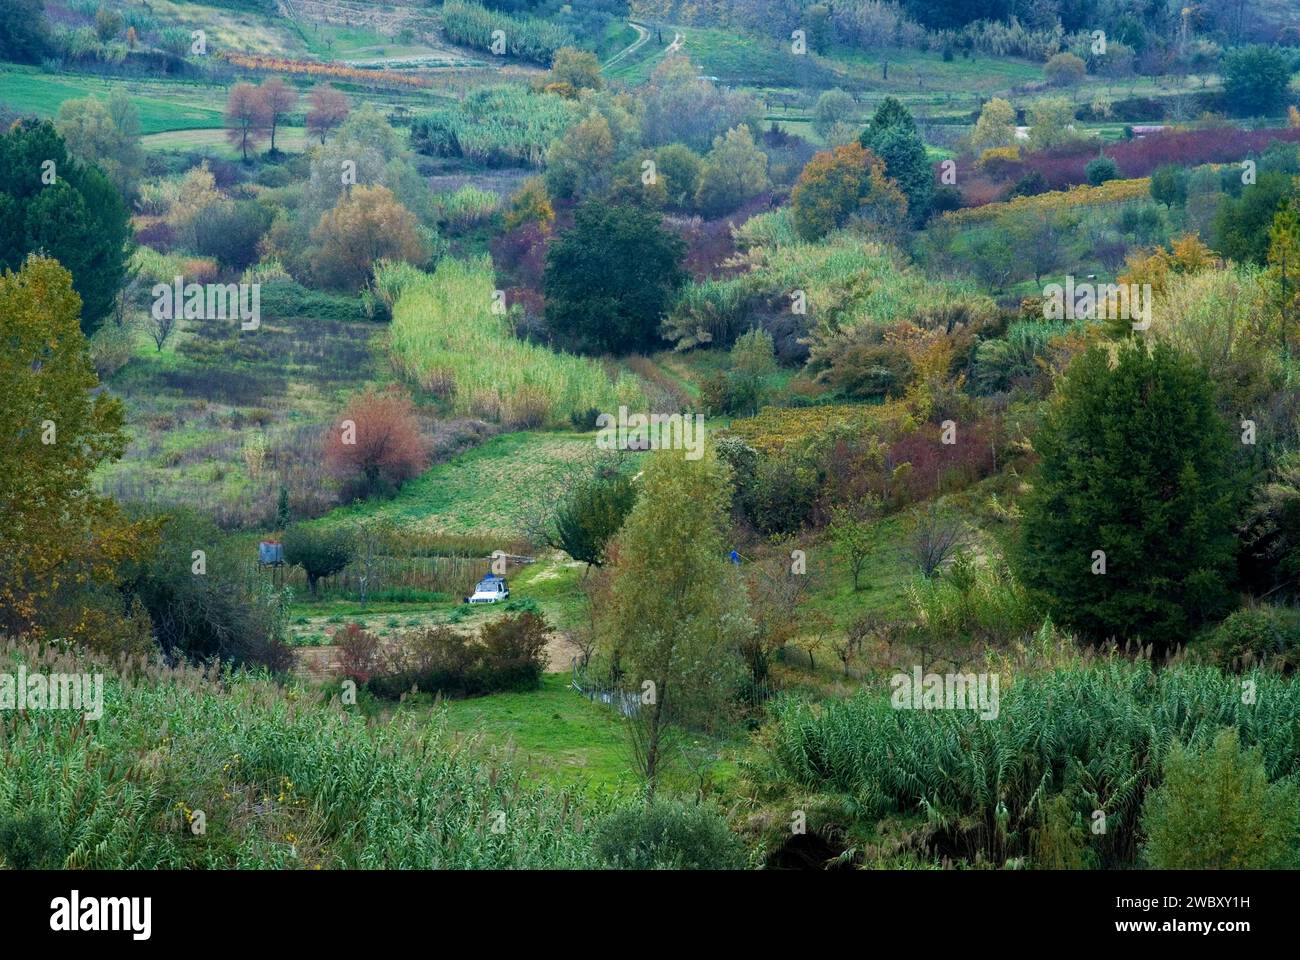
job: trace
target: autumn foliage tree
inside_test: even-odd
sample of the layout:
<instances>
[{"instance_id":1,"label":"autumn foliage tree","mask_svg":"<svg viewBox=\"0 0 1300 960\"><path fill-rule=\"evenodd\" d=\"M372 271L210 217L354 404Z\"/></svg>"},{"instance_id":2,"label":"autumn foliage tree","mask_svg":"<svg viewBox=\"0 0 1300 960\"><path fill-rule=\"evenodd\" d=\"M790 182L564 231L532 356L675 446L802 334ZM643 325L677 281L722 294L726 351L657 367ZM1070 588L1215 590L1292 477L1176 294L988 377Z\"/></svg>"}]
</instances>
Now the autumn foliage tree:
<instances>
[{"instance_id":1,"label":"autumn foliage tree","mask_svg":"<svg viewBox=\"0 0 1300 960\"><path fill-rule=\"evenodd\" d=\"M49 632L76 639L102 635L97 606L84 601L83 592L113 583L119 566L142 550L148 538L148 525L125 522L112 502L95 494L90 478L98 466L121 457L127 443L122 402L103 392L92 392L99 385L79 323L81 304L68 271L50 257L31 255L17 274L5 270L0 282L0 395L4 396L5 415L0 418L0 574L0 633Z\"/></svg>"},{"instance_id":2,"label":"autumn foliage tree","mask_svg":"<svg viewBox=\"0 0 1300 960\"><path fill-rule=\"evenodd\" d=\"M345 95L328 84L322 84L313 88L309 95L309 108L306 115L308 133L314 137L318 136L322 145L325 143L327 135L342 124L347 117L350 109L349 102Z\"/></svg>"},{"instance_id":3,"label":"autumn foliage tree","mask_svg":"<svg viewBox=\"0 0 1300 960\"><path fill-rule=\"evenodd\" d=\"M792 213L795 229L803 239L815 240L853 220L859 220L889 229L896 229L907 213L907 200L897 185L886 177L884 163L871 151L855 142L815 155L804 168L792 191Z\"/></svg>"},{"instance_id":4,"label":"autumn foliage tree","mask_svg":"<svg viewBox=\"0 0 1300 960\"><path fill-rule=\"evenodd\" d=\"M368 281L374 263L379 259L399 260L419 265L427 261L430 255L429 245L417 228L418 222L387 187L357 185L343 194L333 209L326 212L311 233L312 248L309 255L313 274L324 285L341 289L357 290Z\"/></svg>"},{"instance_id":5,"label":"autumn foliage tree","mask_svg":"<svg viewBox=\"0 0 1300 960\"><path fill-rule=\"evenodd\" d=\"M325 457L327 470L344 481L344 495L348 499L395 492L401 484L422 472L428 461L428 449L410 398L399 392L367 390L352 399L332 427L328 435Z\"/></svg>"},{"instance_id":6,"label":"autumn foliage tree","mask_svg":"<svg viewBox=\"0 0 1300 960\"><path fill-rule=\"evenodd\" d=\"M298 103L298 92L278 77L272 77L263 82L257 92L262 100L263 110L270 137L270 149L273 154L276 150L275 139L277 128Z\"/></svg>"},{"instance_id":7,"label":"autumn foliage tree","mask_svg":"<svg viewBox=\"0 0 1300 960\"><path fill-rule=\"evenodd\" d=\"M265 100L258 88L248 83L237 83L230 89L225 114L227 138L232 145L241 151L243 162L247 162L250 147L254 148L265 136L269 122Z\"/></svg>"}]
</instances>

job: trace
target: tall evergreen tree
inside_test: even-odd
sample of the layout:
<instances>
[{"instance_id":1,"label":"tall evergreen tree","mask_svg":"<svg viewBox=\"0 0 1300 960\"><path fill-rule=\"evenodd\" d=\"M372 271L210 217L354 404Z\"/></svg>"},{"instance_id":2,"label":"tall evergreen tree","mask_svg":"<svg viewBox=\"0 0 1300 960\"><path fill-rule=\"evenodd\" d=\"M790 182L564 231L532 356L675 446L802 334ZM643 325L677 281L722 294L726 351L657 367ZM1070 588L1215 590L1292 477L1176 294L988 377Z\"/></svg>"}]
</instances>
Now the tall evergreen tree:
<instances>
[{"instance_id":1,"label":"tall evergreen tree","mask_svg":"<svg viewBox=\"0 0 1300 960\"><path fill-rule=\"evenodd\" d=\"M884 160L886 175L897 182L908 200L908 207L913 223L921 224L928 214L934 189L932 168L927 157L926 149L911 114L901 102L893 97L887 97L878 108L869 126L864 130L859 139L860 144Z\"/></svg>"},{"instance_id":2,"label":"tall evergreen tree","mask_svg":"<svg viewBox=\"0 0 1300 960\"><path fill-rule=\"evenodd\" d=\"M70 158L63 140L49 121L21 121L0 137L0 266L18 270L30 252L40 252L59 261L72 274L74 288L82 300L81 329L89 336L103 321L113 308L115 297L126 275L132 239L129 213L118 191L96 167L80 164Z\"/></svg>"},{"instance_id":3,"label":"tall evergreen tree","mask_svg":"<svg viewBox=\"0 0 1300 960\"><path fill-rule=\"evenodd\" d=\"M1241 500L1231 462L1232 431L1214 409L1212 388L1195 362L1166 346L1131 341L1118 347L1114 363L1106 347L1095 346L1074 361L1034 442L1041 460L1025 502L1016 559L1021 577L1060 622L1094 640L1139 640L1161 651L1186 641L1192 628L1226 608L1235 555L1234 523Z\"/></svg>"}]
</instances>

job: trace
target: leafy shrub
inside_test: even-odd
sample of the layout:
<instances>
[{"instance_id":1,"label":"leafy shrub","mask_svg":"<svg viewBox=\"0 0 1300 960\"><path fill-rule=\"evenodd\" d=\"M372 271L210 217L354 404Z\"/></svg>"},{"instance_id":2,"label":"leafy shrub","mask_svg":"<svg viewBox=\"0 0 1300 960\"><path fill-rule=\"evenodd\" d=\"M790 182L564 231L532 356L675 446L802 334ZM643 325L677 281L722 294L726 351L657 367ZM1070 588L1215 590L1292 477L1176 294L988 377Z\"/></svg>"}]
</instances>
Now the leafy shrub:
<instances>
[{"instance_id":1,"label":"leafy shrub","mask_svg":"<svg viewBox=\"0 0 1300 960\"><path fill-rule=\"evenodd\" d=\"M1209 636L1209 649L1213 662L1224 669L1238 668L1244 664L1257 663L1270 664L1289 671L1300 664L1300 611L1265 604L1245 608L1234 612L1212 630Z\"/></svg>"},{"instance_id":2,"label":"leafy shrub","mask_svg":"<svg viewBox=\"0 0 1300 960\"><path fill-rule=\"evenodd\" d=\"M341 527L321 527L297 525L289 528L283 535L284 562L292 566L301 566L306 574L311 594L316 595L318 581L341 571L352 561L353 545L351 537L347 530Z\"/></svg>"},{"instance_id":3,"label":"leafy shrub","mask_svg":"<svg viewBox=\"0 0 1300 960\"><path fill-rule=\"evenodd\" d=\"M1222 63L1224 95L1232 111L1238 115L1265 116L1280 111L1286 101L1289 83L1294 67L1278 49L1263 45L1235 47L1227 52Z\"/></svg>"},{"instance_id":4,"label":"leafy shrub","mask_svg":"<svg viewBox=\"0 0 1300 960\"><path fill-rule=\"evenodd\" d=\"M199 253L217 258L223 266L241 270L256 262L258 242L271 224L272 214L266 206L255 201L243 200L235 202L220 202L209 205L194 223L195 248Z\"/></svg>"},{"instance_id":5,"label":"leafy shrub","mask_svg":"<svg viewBox=\"0 0 1300 960\"><path fill-rule=\"evenodd\" d=\"M1000 643L1030 636L1041 622L1041 616L1030 601L1024 589L1003 565L995 561L976 565L968 553L958 553L944 577L920 579L908 589L915 633L928 644L953 650Z\"/></svg>"},{"instance_id":6,"label":"leafy shrub","mask_svg":"<svg viewBox=\"0 0 1300 960\"><path fill-rule=\"evenodd\" d=\"M428 448L410 398L399 390L376 391L368 389L352 399L336 420L327 437L325 460L328 471L344 480L342 494L345 501L377 494L392 495L405 482L419 475L428 463Z\"/></svg>"},{"instance_id":7,"label":"leafy shrub","mask_svg":"<svg viewBox=\"0 0 1300 960\"><path fill-rule=\"evenodd\" d=\"M1294 869L1300 860L1300 789L1293 783L1270 783L1260 749L1242 750L1237 729L1228 728L1216 735L1211 743L1188 747L1176 742L1165 759L1162 784L1148 795L1143 811L1142 827L1148 838L1144 851L1148 864L1157 869Z\"/></svg>"},{"instance_id":8,"label":"leafy shrub","mask_svg":"<svg viewBox=\"0 0 1300 960\"><path fill-rule=\"evenodd\" d=\"M36 811L25 817L0 813L0 859L7 868L14 870L53 870L63 868L66 854L58 824L53 818L42 812Z\"/></svg>"},{"instance_id":9,"label":"leafy shrub","mask_svg":"<svg viewBox=\"0 0 1300 960\"><path fill-rule=\"evenodd\" d=\"M187 511L174 511L164 524L157 553L131 572L130 589L149 613L161 651L168 656L196 661L213 659L282 671L292 664L292 654L284 640L282 597L269 590L256 591L243 576L243 556L237 543L224 537L207 517ZM205 573L196 574L194 550L204 550Z\"/></svg>"},{"instance_id":10,"label":"leafy shrub","mask_svg":"<svg viewBox=\"0 0 1300 960\"><path fill-rule=\"evenodd\" d=\"M1041 362L1048 356L1052 340L1081 328L1083 323L1040 321L1033 320L1013 322L1003 337L985 340L979 343L975 352L975 369L971 381L980 393L992 393L1027 384L1044 376L1045 371Z\"/></svg>"},{"instance_id":11,"label":"leafy shrub","mask_svg":"<svg viewBox=\"0 0 1300 960\"><path fill-rule=\"evenodd\" d=\"M546 663L545 649L549 627L541 614L524 612L516 616L507 616L484 626L477 639L444 625L428 627L406 635L380 666L380 673L369 680L367 687L374 695L388 699L397 699L412 689L422 692L458 696L475 696L504 691L523 691L537 689Z\"/></svg>"},{"instance_id":12,"label":"leafy shrub","mask_svg":"<svg viewBox=\"0 0 1300 960\"><path fill-rule=\"evenodd\" d=\"M1034 170L1021 177L1013 186L1008 194L1008 199L1035 196L1046 192L1050 189L1047 181L1041 172Z\"/></svg>"},{"instance_id":13,"label":"leafy shrub","mask_svg":"<svg viewBox=\"0 0 1300 960\"><path fill-rule=\"evenodd\" d=\"M379 641L375 635L364 630L360 624L352 623L333 634L332 642L340 648L339 657L343 676L354 681L359 685L367 683L374 671L379 655Z\"/></svg>"},{"instance_id":14,"label":"leafy shrub","mask_svg":"<svg viewBox=\"0 0 1300 960\"><path fill-rule=\"evenodd\" d=\"M607 545L617 533L636 500L637 490L630 477L622 472L601 470L590 477L579 481L558 506L541 536L549 546L564 552L577 561L597 566L604 564Z\"/></svg>"},{"instance_id":15,"label":"leafy shrub","mask_svg":"<svg viewBox=\"0 0 1300 960\"><path fill-rule=\"evenodd\" d=\"M744 517L764 534L796 533L809 521L818 492L817 473L812 467L793 455L760 455L754 463L751 473L735 476L735 501Z\"/></svg>"},{"instance_id":16,"label":"leafy shrub","mask_svg":"<svg viewBox=\"0 0 1300 960\"><path fill-rule=\"evenodd\" d=\"M606 866L621 869L721 870L742 868L746 862L744 845L738 836L731 832L723 815L711 805L660 799L648 807L643 803L630 804L614 811L599 823L595 831L594 849Z\"/></svg>"},{"instance_id":17,"label":"leafy shrub","mask_svg":"<svg viewBox=\"0 0 1300 960\"><path fill-rule=\"evenodd\" d=\"M1151 176L1150 194L1153 199L1168 206L1177 206L1186 203L1189 176L1186 168L1173 164L1166 164L1156 169Z\"/></svg>"},{"instance_id":18,"label":"leafy shrub","mask_svg":"<svg viewBox=\"0 0 1300 960\"><path fill-rule=\"evenodd\" d=\"M1107 156L1101 155L1088 162L1085 168L1085 175L1089 184L1096 186L1119 177L1119 169L1114 160Z\"/></svg>"}]
</instances>

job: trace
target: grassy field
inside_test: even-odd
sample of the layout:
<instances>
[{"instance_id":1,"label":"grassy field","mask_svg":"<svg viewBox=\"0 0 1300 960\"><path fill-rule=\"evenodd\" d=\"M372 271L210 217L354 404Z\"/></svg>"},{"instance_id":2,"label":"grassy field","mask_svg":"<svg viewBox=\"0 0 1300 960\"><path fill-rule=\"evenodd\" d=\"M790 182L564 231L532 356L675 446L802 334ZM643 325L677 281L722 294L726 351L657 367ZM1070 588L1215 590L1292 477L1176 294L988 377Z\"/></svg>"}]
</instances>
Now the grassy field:
<instances>
[{"instance_id":1,"label":"grassy field","mask_svg":"<svg viewBox=\"0 0 1300 960\"><path fill-rule=\"evenodd\" d=\"M123 80L70 74L51 75L36 68L5 64L0 67L0 100L19 110L32 112L41 117L55 117L62 101L94 95L105 100L114 89L126 89L139 113L142 133L146 135L167 131L201 128L219 128L223 122L222 108L226 94L223 87L183 81Z\"/></svg>"},{"instance_id":2,"label":"grassy field","mask_svg":"<svg viewBox=\"0 0 1300 960\"><path fill-rule=\"evenodd\" d=\"M344 508L331 514L331 518L345 518L362 512L385 517L403 526L438 533L516 536L529 509L561 490L572 470L580 468L584 461L598 454L594 434L577 434L570 432L524 431L496 437L465 455L434 467L404 487L393 501Z\"/></svg>"},{"instance_id":3,"label":"grassy field","mask_svg":"<svg viewBox=\"0 0 1300 960\"><path fill-rule=\"evenodd\" d=\"M557 789L578 789L590 795L633 797L642 787L634 772L622 718L610 706L590 700L570 688L568 674L547 674L539 691L451 701L440 708L450 730L464 736L479 736L490 748L489 757L504 753L530 778ZM689 764L677 763L665 772L665 786L673 792L724 786L734 780L737 772L735 757L745 742L743 738L719 739L700 735L689 749L697 758L694 770Z\"/></svg>"},{"instance_id":4,"label":"grassy field","mask_svg":"<svg viewBox=\"0 0 1300 960\"><path fill-rule=\"evenodd\" d=\"M240 151L230 145L224 129L194 129L190 130L170 130L141 137L144 149L159 152L201 153L232 160L240 158ZM282 127L277 131L276 142L277 149L287 153L300 153L316 142L308 138L305 127ZM270 146L268 141L259 145L259 149Z\"/></svg>"},{"instance_id":5,"label":"grassy field","mask_svg":"<svg viewBox=\"0 0 1300 960\"><path fill-rule=\"evenodd\" d=\"M441 709L451 730L463 736L481 736L490 749L488 755L513 754L514 761L531 777L558 788L580 786L610 794L630 794L636 789L621 717L609 706L589 700L570 688L568 673L546 674L539 692L503 693L481 698L447 702Z\"/></svg>"},{"instance_id":6,"label":"grassy field","mask_svg":"<svg viewBox=\"0 0 1300 960\"><path fill-rule=\"evenodd\" d=\"M278 15L269 15L251 10L232 9L193 2L176 2L172 0L151 0L151 12L160 22L178 25L188 29L203 29L207 34L210 48L260 53L273 53L288 57L299 56L306 51L306 46L290 21Z\"/></svg>"}]
</instances>

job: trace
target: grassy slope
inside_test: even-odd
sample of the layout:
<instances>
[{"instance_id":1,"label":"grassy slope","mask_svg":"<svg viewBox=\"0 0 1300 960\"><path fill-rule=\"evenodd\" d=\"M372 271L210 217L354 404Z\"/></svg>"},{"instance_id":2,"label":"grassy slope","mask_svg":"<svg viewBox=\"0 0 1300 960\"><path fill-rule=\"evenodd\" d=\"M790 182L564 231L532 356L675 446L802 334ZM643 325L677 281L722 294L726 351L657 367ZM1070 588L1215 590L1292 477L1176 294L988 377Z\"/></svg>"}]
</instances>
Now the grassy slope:
<instances>
[{"instance_id":1,"label":"grassy slope","mask_svg":"<svg viewBox=\"0 0 1300 960\"><path fill-rule=\"evenodd\" d=\"M224 101L224 88L185 81L124 80L71 74L57 75L48 74L36 68L5 64L0 69L0 99L19 110L31 111L42 117L55 117L62 101L92 95L105 99L114 89L126 89L139 112L142 133L146 135L171 130L220 127L223 121L221 107Z\"/></svg>"},{"instance_id":2,"label":"grassy slope","mask_svg":"<svg viewBox=\"0 0 1300 960\"><path fill-rule=\"evenodd\" d=\"M536 500L557 490L565 482L566 468L597 452L594 435L563 432L525 431L499 436L471 452L433 468L406 486L393 501L344 508L330 515L334 518L347 518L357 511L387 517L402 525L432 532L512 536L518 532L522 517Z\"/></svg>"},{"instance_id":3,"label":"grassy slope","mask_svg":"<svg viewBox=\"0 0 1300 960\"><path fill-rule=\"evenodd\" d=\"M628 792L635 787L620 717L608 706L588 700L569 688L568 674L546 674L540 691L528 693L506 693L469 700L450 702L443 708L448 728L462 735L478 734L497 751L514 754L513 761L531 777L557 787L584 785L603 792Z\"/></svg>"}]
</instances>

